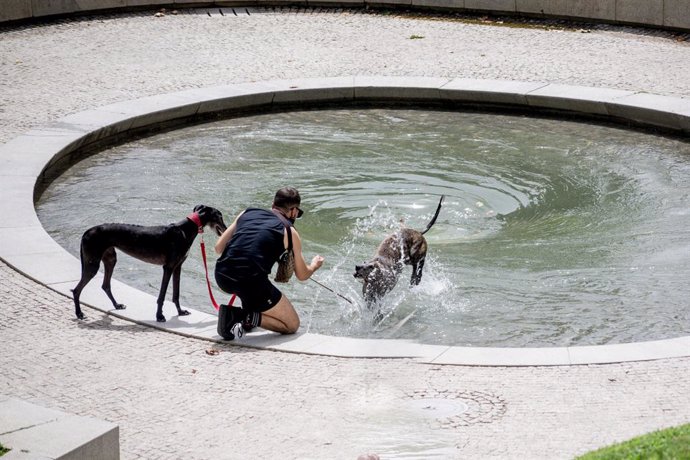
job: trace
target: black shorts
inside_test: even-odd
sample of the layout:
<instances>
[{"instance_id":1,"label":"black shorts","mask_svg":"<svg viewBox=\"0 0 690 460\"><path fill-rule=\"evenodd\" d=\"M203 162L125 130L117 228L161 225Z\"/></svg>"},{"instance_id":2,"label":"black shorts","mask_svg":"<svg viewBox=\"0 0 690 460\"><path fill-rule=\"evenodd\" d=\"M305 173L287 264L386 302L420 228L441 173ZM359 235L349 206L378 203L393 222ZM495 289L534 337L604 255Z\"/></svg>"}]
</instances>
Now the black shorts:
<instances>
[{"instance_id":1,"label":"black shorts","mask_svg":"<svg viewBox=\"0 0 690 460\"><path fill-rule=\"evenodd\" d=\"M244 280L235 280L226 276L222 273L216 272L216 281L219 287L224 291L231 294L236 294L241 300L243 309L254 312L263 312L269 310L279 302L282 297L281 291L271 283L267 276L252 278Z\"/></svg>"}]
</instances>

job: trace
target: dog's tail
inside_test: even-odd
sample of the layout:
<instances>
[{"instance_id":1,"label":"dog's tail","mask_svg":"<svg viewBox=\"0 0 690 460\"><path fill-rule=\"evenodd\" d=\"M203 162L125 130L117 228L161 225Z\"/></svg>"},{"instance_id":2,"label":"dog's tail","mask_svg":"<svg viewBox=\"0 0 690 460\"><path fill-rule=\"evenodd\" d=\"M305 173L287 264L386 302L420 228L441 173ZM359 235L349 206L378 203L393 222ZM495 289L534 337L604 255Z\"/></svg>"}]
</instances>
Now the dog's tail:
<instances>
[{"instance_id":1,"label":"dog's tail","mask_svg":"<svg viewBox=\"0 0 690 460\"><path fill-rule=\"evenodd\" d=\"M445 195L442 195L439 202L438 206L434 215L430 222L427 226L425 230L420 233L424 234L429 231L436 221L441 209L442 204L445 197Z\"/></svg>"}]
</instances>

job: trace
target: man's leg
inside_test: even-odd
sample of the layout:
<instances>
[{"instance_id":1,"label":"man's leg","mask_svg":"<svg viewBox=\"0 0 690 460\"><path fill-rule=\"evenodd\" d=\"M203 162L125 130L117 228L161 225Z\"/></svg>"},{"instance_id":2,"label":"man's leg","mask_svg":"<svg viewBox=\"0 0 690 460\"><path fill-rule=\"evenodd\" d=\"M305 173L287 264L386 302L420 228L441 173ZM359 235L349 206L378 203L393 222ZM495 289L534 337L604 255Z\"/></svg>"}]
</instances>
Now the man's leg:
<instances>
[{"instance_id":1,"label":"man's leg","mask_svg":"<svg viewBox=\"0 0 690 460\"><path fill-rule=\"evenodd\" d=\"M299 329L300 323L299 317L293 306L287 297L283 294L276 305L261 314L261 318L260 327L264 329L285 334L293 334Z\"/></svg>"}]
</instances>

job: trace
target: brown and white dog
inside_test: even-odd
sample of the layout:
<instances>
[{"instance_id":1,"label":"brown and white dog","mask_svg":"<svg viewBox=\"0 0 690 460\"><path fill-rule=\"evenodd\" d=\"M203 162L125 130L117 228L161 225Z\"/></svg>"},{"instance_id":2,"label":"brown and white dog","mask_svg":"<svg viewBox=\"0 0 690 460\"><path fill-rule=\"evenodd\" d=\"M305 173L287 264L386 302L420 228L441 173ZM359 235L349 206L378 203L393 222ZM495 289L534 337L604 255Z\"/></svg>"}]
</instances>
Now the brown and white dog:
<instances>
[{"instance_id":1,"label":"brown and white dog","mask_svg":"<svg viewBox=\"0 0 690 460\"><path fill-rule=\"evenodd\" d=\"M370 261L355 268L354 277L363 281L363 296L367 306L370 310L372 305L393 289L405 265L412 265L412 273L410 285L414 286L420 283L428 247L424 235L435 223L440 211L445 196L441 196L436 212L424 231L419 231L404 227L387 237L378 247L375 257Z\"/></svg>"}]
</instances>

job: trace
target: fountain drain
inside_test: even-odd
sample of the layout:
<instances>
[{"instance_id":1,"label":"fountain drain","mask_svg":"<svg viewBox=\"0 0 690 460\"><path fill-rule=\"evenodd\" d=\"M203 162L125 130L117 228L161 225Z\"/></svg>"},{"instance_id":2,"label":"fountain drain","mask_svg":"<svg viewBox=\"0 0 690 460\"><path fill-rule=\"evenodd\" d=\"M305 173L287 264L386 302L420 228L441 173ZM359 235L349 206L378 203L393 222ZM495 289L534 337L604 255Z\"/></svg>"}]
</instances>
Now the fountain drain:
<instances>
[{"instance_id":1,"label":"fountain drain","mask_svg":"<svg viewBox=\"0 0 690 460\"><path fill-rule=\"evenodd\" d=\"M428 389L411 392L406 397L406 407L417 415L428 419L438 428L457 428L463 426L467 426L478 423L490 423L502 417L506 411L506 403L500 396L478 391L459 391L459 392Z\"/></svg>"}]
</instances>

